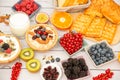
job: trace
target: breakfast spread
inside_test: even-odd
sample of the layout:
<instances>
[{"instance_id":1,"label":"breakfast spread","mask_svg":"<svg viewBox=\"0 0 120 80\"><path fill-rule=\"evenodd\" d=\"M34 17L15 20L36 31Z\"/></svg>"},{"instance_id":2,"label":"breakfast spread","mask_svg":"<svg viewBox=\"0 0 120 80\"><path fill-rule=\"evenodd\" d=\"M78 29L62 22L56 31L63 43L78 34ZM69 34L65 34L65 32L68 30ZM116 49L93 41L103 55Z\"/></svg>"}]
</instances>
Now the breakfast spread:
<instances>
[{"instance_id":1,"label":"breakfast spread","mask_svg":"<svg viewBox=\"0 0 120 80\"><path fill-rule=\"evenodd\" d=\"M118 49L117 53L118 53L116 58L116 56L114 48L117 45L113 46L112 44L117 44L118 47L120 40L119 33L120 35L120 15L119 17L120 11L120 6L115 2L111 0L56 0L57 2L57 8L59 8L58 12L55 5L55 8L51 15L47 13L40 11L38 14L37 12L41 6L33 0L21 0L16 3L12 8L18 11L13 14L4 16L0 16L0 23L4 22L5 24L9 24L11 32L20 39L22 46L22 48L21 48L19 40L15 37L11 35L5 34L0 31L0 67L3 63L6 64L10 63L13 64L11 62L17 58L19 62L16 62L13 67L10 67L11 71L12 69L10 80L18 80L18 78L20 74L21 69L26 69L33 74L34 72L34 74L40 71L40 80L83 80L88 77L89 77L93 80L107 80L111 78L112 78L113 74L115 74L110 68L106 69L105 69L105 73L102 73L94 77L91 74L92 67L90 61L87 60L91 60L95 68L92 70L100 70L96 68L106 65L111 62L115 61L117 59L119 63L120 61L120 54ZM36 25L30 26L31 22L36 22ZM25 61L26 67L22 66L22 61ZM36 15L32 20L28 18L30 18L35 15L36 13ZM25 44L21 41L26 41L27 44ZM52 48L56 45L57 45L53 50ZM60 77L64 75L64 79ZM62 54L66 52L68 55L64 54ZM104 70L103 67L99 69ZM72 10L78 11L79 12L75 12ZM88 58L86 56L87 56L90 58L86 59L84 58ZM89 62L90 65L86 65ZM73 11L74 13L69 13ZM79 56L77 55L82 55L83 56ZM9 22L7 21L9 18ZM93 41L93 45L92 43L91 41ZM91 67L89 70L89 66ZM86 8L85 10L83 9ZM59 32L59 37L58 35ZM19 38L22 37L24 38ZM85 44L86 41L86 46ZM86 53L87 55L85 56ZM64 56L59 56L62 55Z\"/></svg>"},{"instance_id":2,"label":"breakfast spread","mask_svg":"<svg viewBox=\"0 0 120 80\"><path fill-rule=\"evenodd\" d=\"M19 55L21 48L20 44L17 38L11 35L7 35L7 34L0 33L0 63L8 63L16 59Z\"/></svg>"},{"instance_id":3,"label":"breakfast spread","mask_svg":"<svg viewBox=\"0 0 120 80\"><path fill-rule=\"evenodd\" d=\"M61 12L55 11L57 12L54 12L51 18L51 23L56 27L62 30L69 29L72 24L73 19L72 18L71 14L70 14L66 12Z\"/></svg>"},{"instance_id":4,"label":"breakfast spread","mask_svg":"<svg viewBox=\"0 0 120 80\"><path fill-rule=\"evenodd\" d=\"M22 50L21 49L20 58L23 59L24 61L28 61L31 60L34 56L34 51L30 48L26 48Z\"/></svg>"},{"instance_id":5,"label":"breakfast spread","mask_svg":"<svg viewBox=\"0 0 120 80\"><path fill-rule=\"evenodd\" d=\"M58 34L57 34L56 30L49 25L45 24L37 24L39 25L35 25L31 27L30 27L26 33L26 40L28 44L32 49L40 51L45 51L50 49L54 46L55 46L56 43L58 38Z\"/></svg>"},{"instance_id":6,"label":"breakfast spread","mask_svg":"<svg viewBox=\"0 0 120 80\"><path fill-rule=\"evenodd\" d=\"M39 60L37 59L33 59L29 60L26 64L26 67L28 71L32 72L36 72L40 70L41 66L41 64Z\"/></svg>"}]
</instances>

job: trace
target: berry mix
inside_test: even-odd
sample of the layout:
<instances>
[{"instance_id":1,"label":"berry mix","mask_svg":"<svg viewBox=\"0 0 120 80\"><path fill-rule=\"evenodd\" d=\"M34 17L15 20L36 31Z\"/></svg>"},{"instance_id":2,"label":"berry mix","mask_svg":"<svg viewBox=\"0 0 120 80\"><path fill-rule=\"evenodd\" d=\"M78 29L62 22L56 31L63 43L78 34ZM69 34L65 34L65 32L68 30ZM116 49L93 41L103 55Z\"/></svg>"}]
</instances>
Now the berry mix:
<instances>
[{"instance_id":1,"label":"berry mix","mask_svg":"<svg viewBox=\"0 0 120 80\"><path fill-rule=\"evenodd\" d=\"M45 27L41 26L40 27L34 30L35 35L31 38L34 40L38 38L40 38L45 41L47 38L47 37L52 38L54 36L48 35L53 33L51 31L47 31Z\"/></svg>"},{"instance_id":2,"label":"berry mix","mask_svg":"<svg viewBox=\"0 0 120 80\"><path fill-rule=\"evenodd\" d=\"M67 51L69 55L71 55L77 51L82 48L83 42L83 38L81 34L79 33L69 32L71 33L68 33L64 34L64 36L60 38L60 43L63 48Z\"/></svg>"},{"instance_id":3,"label":"berry mix","mask_svg":"<svg viewBox=\"0 0 120 80\"><path fill-rule=\"evenodd\" d=\"M102 73L95 77L93 77L93 80L109 80L111 77L112 79L112 77L114 73L110 71L112 70L108 69L104 72L106 73Z\"/></svg>"},{"instance_id":4,"label":"berry mix","mask_svg":"<svg viewBox=\"0 0 120 80\"><path fill-rule=\"evenodd\" d=\"M88 49L88 52L90 56L94 62L97 66L109 61L113 59L114 59L115 56L112 50L107 44L108 43L102 42L101 43L93 45Z\"/></svg>"},{"instance_id":5,"label":"berry mix","mask_svg":"<svg viewBox=\"0 0 120 80\"><path fill-rule=\"evenodd\" d=\"M14 43L10 40L7 41L9 42L4 42L1 38L0 41L0 52L5 53L5 55L7 55L11 53L11 52L15 50L14 45Z\"/></svg>"},{"instance_id":6,"label":"berry mix","mask_svg":"<svg viewBox=\"0 0 120 80\"><path fill-rule=\"evenodd\" d=\"M88 66L86 64L84 59L82 58L76 59L78 58L69 58L68 60L62 63L63 69L64 67L64 72L67 78L71 80L74 79L82 78L83 77L88 76Z\"/></svg>"},{"instance_id":7,"label":"berry mix","mask_svg":"<svg viewBox=\"0 0 120 80\"><path fill-rule=\"evenodd\" d=\"M20 3L16 3L14 6L17 11L21 11L27 13L25 14L31 15L34 11L38 9L39 6L33 1L35 0L21 0L21 2Z\"/></svg>"},{"instance_id":8,"label":"berry mix","mask_svg":"<svg viewBox=\"0 0 120 80\"><path fill-rule=\"evenodd\" d=\"M12 68L11 80L18 80L18 77L20 73L22 65L22 63L18 62L16 62L14 66Z\"/></svg>"},{"instance_id":9,"label":"berry mix","mask_svg":"<svg viewBox=\"0 0 120 80\"><path fill-rule=\"evenodd\" d=\"M45 79L46 80L57 80L58 76L59 76L59 72L57 71L56 67L52 68L51 66L46 67L48 68L44 68L44 71L43 76Z\"/></svg>"}]
</instances>

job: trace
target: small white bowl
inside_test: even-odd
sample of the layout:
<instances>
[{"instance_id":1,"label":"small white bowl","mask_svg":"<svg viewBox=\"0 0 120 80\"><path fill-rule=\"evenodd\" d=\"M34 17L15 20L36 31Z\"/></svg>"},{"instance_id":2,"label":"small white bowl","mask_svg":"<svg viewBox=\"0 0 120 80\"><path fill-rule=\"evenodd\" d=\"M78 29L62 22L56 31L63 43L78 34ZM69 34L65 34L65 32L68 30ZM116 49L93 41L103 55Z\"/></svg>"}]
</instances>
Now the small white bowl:
<instances>
[{"instance_id":1,"label":"small white bowl","mask_svg":"<svg viewBox=\"0 0 120 80\"><path fill-rule=\"evenodd\" d=\"M62 75L62 71L60 67L58 67L60 66L54 63L49 63L51 64L47 64L42 67L40 71L40 75L42 79L43 80L45 80L43 76L44 70L44 68L48 68L46 67L51 66L52 68L56 67L57 71L59 72L59 76L58 76L57 80L61 80L60 79Z\"/></svg>"}]
</instances>

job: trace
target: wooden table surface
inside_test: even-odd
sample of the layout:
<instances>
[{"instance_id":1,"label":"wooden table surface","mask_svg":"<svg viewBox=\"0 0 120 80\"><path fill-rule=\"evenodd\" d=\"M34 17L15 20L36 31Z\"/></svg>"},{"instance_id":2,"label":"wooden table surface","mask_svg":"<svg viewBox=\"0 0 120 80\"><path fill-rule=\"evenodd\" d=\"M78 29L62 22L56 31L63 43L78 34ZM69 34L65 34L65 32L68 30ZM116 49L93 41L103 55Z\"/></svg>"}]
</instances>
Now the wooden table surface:
<instances>
[{"instance_id":1,"label":"wooden table surface","mask_svg":"<svg viewBox=\"0 0 120 80\"><path fill-rule=\"evenodd\" d=\"M22 63L23 64L21 72L19 76L18 80L41 80L40 76L40 72L34 73L32 73L28 72L25 66L26 62L25 62L18 58L18 59L12 62L12 63L1 65L0 63L0 80L10 80L11 73L11 69L12 65L13 65L18 61ZM92 77L97 75L103 72L108 68L110 68L114 73L114 75L112 79L109 80L120 80L120 62L117 61L117 60L103 66L98 68L94 67L88 56L85 52L80 52L74 56L80 56L80 55L84 56L88 65L90 69L91 74L92 75L88 78L84 80L92 80ZM64 51L57 43L56 46L52 49L50 51L44 52L35 52L35 58L39 59L42 63L43 66L44 64L44 62L42 60L43 56L49 56L51 55L55 57L59 56L62 59L60 60L64 60L70 57L64 52ZM6 14L10 14L14 12L13 11L11 8L18 0L0 0L0 15ZM42 7L39 12L45 12L49 14L50 16L51 14L52 13L54 9L53 2L52 0L34 0L38 3L42 6ZM4 24L0 23L0 30L4 32L5 33L11 34L9 26L7 26ZM114 51L119 51L120 49L120 44L118 44L113 46L112 47ZM23 48L29 47L28 46L25 41L24 39L22 40L20 40ZM63 34L67 32L68 31L60 31L58 30L59 37L63 35ZM35 18L33 16L31 19L31 25L36 24L35 22ZM61 79L62 80L67 80L64 74ZM89 44L95 43L94 42L86 40L88 43ZM120 5L120 0L114 0L119 3ZM60 63L57 64L60 65Z\"/></svg>"}]
</instances>

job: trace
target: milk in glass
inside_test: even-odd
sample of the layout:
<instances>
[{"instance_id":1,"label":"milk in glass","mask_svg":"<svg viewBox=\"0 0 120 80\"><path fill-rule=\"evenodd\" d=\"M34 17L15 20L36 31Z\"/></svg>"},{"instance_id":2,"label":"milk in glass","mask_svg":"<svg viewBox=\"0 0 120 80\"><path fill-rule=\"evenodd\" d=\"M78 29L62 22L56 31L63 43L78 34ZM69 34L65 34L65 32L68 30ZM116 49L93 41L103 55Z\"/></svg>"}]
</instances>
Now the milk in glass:
<instances>
[{"instance_id":1,"label":"milk in glass","mask_svg":"<svg viewBox=\"0 0 120 80\"><path fill-rule=\"evenodd\" d=\"M11 15L9 20L9 24L11 28L11 32L16 36L18 37L22 37L22 39L25 35L26 31L30 26L30 21L28 15L22 12L17 12Z\"/></svg>"}]
</instances>

